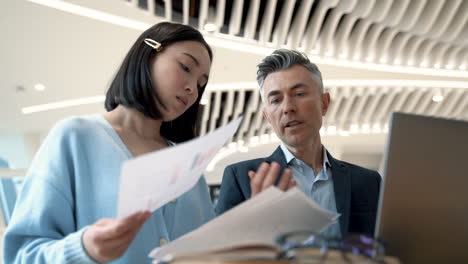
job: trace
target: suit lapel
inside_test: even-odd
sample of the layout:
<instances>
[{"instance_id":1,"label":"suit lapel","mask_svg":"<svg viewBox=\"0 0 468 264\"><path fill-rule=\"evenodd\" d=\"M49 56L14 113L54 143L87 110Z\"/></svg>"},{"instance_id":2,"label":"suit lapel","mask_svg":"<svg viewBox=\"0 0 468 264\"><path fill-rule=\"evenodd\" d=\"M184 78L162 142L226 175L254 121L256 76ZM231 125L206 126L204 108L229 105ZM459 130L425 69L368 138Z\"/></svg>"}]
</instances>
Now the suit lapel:
<instances>
[{"instance_id":1,"label":"suit lapel","mask_svg":"<svg viewBox=\"0 0 468 264\"><path fill-rule=\"evenodd\" d=\"M281 147L278 146L276 150L274 151L272 155L267 158L266 159L265 161L269 163L274 162L275 162L279 163L280 167L280 173L279 175L281 176L285 168L287 168L287 164L286 161L285 156L281 148ZM276 180L275 185L279 183L280 178L279 176Z\"/></svg>"},{"instance_id":2,"label":"suit lapel","mask_svg":"<svg viewBox=\"0 0 468 264\"><path fill-rule=\"evenodd\" d=\"M337 210L341 215L339 219L340 226L341 232L343 237L347 235L348 231L350 212L351 190L350 172L342 162L333 158L327 151L328 156L331 164L331 168L334 187L335 197Z\"/></svg>"},{"instance_id":3,"label":"suit lapel","mask_svg":"<svg viewBox=\"0 0 468 264\"><path fill-rule=\"evenodd\" d=\"M343 237L348 234L348 230L350 214L351 188L350 172L344 164L340 161L333 158L327 150L327 153L331 166L334 187L335 197L337 212L341 214L339 221L341 232ZM271 155L264 160L269 163L274 161L279 163L281 167L280 176L283 170L287 167L285 156L281 148L279 146ZM279 176L278 178L275 184L277 184L279 180Z\"/></svg>"},{"instance_id":4,"label":"suit lapel","mask_svg":"<svg viewBox=\"0 0 468 264\"><path fill-rule=\"evenodd\" d=\"M266 162L271 164L273 162L277 162L279 163L281 168L280 173L287 167L286 161L283 152L279 146L269 157L264 157L259 163L255 162L256 163L251 163L240 172L237 177L240 187L241 188L244 195L244 197L250 198L251 196L250 179L248 175L248 171L250 170L257 171L261 163L262 162ZM277 184L279 179L277 179L275 184Z\"/></svg>"}]
</instances>

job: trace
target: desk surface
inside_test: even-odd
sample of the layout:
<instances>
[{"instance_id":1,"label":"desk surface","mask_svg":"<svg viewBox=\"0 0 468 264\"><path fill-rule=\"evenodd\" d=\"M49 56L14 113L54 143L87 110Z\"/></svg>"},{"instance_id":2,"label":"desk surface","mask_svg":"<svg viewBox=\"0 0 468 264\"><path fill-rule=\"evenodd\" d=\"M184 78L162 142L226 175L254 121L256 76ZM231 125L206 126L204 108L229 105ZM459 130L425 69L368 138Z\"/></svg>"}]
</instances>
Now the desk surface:
<instances>
[{"instance_id":1,"label":"desk surface","mask_svg":"<svg viewBox=\"0 0 468 264\"><path fill-rule=\"evenodd\" d=\"M201 257L200 259L185 259L172 262L174 264L200 264L204 263L213 264L288 264L292 262L285 260L226 260L208 257L206 258ZM327 264L342 264L347 262L343 260L339 251L329 251L326 260L320 263ZM385 264L401 264L397 258L393 257L385 257ZM296 263L301 263L299 262L293 262Z\"/></svg>"},{"instance_id":2,"label":"desk surface","mask_svg":"<svg viewBox=\"0 0 468 264\"><path fill-rule=\"evenodd\" d=\"M208 260L204 259L206 260L187 260L172 262L175 264L206 264L204 263L213 264L289 264L293 262L291 262L284 260L266 260L244 261L237 261L229 260L231 261L221 260ZM388 264L400 264L400 262L395 258L391 257L387 257L386 259L385 257L385 263ZM326 264L342 264L346 263L345 261L341 260L330 260L330 259L323 262L321 263ZM293 263L298 263L299 262L295 262Z\"/></svg>"}]
</instances>

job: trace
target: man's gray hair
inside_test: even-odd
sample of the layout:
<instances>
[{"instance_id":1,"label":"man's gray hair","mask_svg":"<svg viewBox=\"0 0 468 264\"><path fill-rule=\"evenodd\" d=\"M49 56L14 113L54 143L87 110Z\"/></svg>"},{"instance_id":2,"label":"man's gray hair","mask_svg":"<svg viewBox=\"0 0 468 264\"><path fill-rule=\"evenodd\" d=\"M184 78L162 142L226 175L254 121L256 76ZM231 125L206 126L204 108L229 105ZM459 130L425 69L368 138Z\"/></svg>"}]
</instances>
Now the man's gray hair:
<instances>
[{"instance_id":1,"label":"man's gray hair","mask_svg":"<svg viewBox=\"0 0 468 264\"><path fill-rule=\"evenodd\" d=\"M260 93L263 101L264 101L263 88L264 82L267 76L272 73L287 69L295 65L301 65L303 66L317 77L319 88L320 93L323 93L323 84L321 72L315 64L311 62L305 54L294 50L282 49L276 50L270 55L263 59L261 63L257 65L257 81L260 87Z\"/></svg>"}]
</instances>

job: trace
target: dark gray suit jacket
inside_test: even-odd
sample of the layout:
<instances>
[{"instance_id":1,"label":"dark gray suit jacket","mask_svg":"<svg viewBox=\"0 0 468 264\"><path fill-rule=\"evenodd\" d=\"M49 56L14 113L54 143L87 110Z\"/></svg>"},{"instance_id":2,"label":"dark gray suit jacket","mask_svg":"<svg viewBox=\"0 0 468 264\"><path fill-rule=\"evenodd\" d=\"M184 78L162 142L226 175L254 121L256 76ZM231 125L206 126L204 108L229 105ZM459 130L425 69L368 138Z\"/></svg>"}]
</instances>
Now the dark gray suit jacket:
<instances>
[{"instance_id":1,"label":"dark gray suit jacket","mask_svg":"<svg viewBox=\"0 0 468 264\"><path fill-rule=\"evenodd\" d=\"M349 233L362 233L373 235L374 233L381 178L378 172L360 167L352 164L335 159L327 152L331 167L337 210L340 215L339 222L342 235L345 236ZM274 161L278 162L281 166L282 170L287 167L286 160L280 147L279 146L270 157L244 161L230 165L225 169L222 181L219 199L216 208L216 213L219 215L248 199L251 195L250 182L248 175L249 170L257 171L258 167L262 162L266 162L270 163Z\"/></svg>"}]
</instances>

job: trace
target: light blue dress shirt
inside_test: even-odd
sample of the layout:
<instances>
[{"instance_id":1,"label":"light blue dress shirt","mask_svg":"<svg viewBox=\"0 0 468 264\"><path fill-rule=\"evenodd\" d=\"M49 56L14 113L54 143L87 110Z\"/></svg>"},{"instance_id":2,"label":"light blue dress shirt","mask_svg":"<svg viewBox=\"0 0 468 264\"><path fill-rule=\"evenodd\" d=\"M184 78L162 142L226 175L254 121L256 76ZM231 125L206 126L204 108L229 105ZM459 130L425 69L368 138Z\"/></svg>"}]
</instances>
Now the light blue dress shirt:
<instances>
[{"instance_id":1,"label":"light blue dress shirt","mask_svg":"<svg viewBox=\"0 0 468 264\"><path fill-rule=\"evenodd\" d=\"M316 202L323 208L327 209L334 212L337 212L336 205L333 181L332 177L331 164L328 159L325 147L323 147L323 169L316 175L311 167L301 160L297 158L281 143L281 148L285 156L286 162L293 173L293 177L297 183L297 187L309 197ZM321 235L328 237L334 237L341 238L341 232L339 222L336 222L321 232Z\"/></svg>"}]
</instances>

